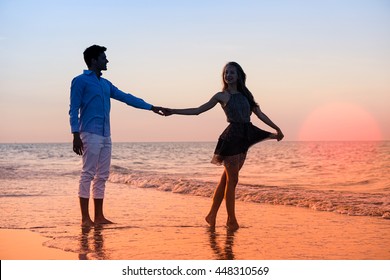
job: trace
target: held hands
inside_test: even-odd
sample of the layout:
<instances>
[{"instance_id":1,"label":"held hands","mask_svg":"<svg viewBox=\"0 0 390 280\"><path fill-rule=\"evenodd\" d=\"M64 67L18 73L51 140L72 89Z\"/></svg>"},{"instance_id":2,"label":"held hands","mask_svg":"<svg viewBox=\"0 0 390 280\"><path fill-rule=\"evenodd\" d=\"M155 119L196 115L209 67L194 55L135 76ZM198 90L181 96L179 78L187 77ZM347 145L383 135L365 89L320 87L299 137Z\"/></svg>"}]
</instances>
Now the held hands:
<instances>
[{"instance_id":1,"label":"held hands","mask_svg":"<svg viewBox=\"0 0 390 280\"><path fill-rule=\"evenodd\" d=\"M173 114L174 114L174 113L173 109L167 108L163 108L164 110L164 114L165 116L169 116Z\"/></svg>"},{"instance_id":2,"label":"held hands","mask_svg":"<svg viewBox=\"0 0 390 280\"><path fill-rule=\"evenodd\" d=\"M151 109L153 112L162 116L169 116L173 114L172 109L156 106L152 106L152 109Z\"/></svg>"}]
</instances>

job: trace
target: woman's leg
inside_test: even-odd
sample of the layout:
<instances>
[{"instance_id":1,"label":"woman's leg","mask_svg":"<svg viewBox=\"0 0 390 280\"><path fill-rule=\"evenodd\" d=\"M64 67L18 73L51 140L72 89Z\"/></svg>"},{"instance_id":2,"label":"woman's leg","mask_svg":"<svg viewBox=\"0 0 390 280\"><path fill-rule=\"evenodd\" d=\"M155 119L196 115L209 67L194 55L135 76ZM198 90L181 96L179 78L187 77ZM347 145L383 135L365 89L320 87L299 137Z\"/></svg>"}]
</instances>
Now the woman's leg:
<instances>
[{"instance_id":1,"label":"woman's leg","mask_svg":"<svg viewBox=\"0 0 390 280\"><path fill-rule=\"evenodd\" d=\"M228 229L234 231L238 229L239 227L236 217L235 212L235 190L238 182L239 176L239 172L243 165L247 154L239 154L235 160L230 162L230 164L226 165L225 168L227 176L226 191L225 190L226 207L228 215L227 224Z\"/></svg>"},{"instance_id":2,"label":"woman's leg","mask_svg":"<svg viewBox=\"0 0 390 280\"><path fill-rule=\"evenodd\" d=\"M217 213L222 202L225 194L226 180L226 172L224 171L222 175L219 183L215 191L211 208L208 214L205 219L208 224L212 227L215 227Z\"/></svg>"},{"instance_id":3,"label":"woman's leg","mask_svg":"<svg viewBox=\"0 0 390 280\"><path fill-rule=\"evenodd\" d=\"M227 176L227 180L225 193L226 207L228 216L227 223L227 227L231 230L237 230L239 227L235 214L235 189L238 182L239 171L239 167L238 164L231 164L227 166L225 166L225 168Z\"/></svg>"}]
</instances>

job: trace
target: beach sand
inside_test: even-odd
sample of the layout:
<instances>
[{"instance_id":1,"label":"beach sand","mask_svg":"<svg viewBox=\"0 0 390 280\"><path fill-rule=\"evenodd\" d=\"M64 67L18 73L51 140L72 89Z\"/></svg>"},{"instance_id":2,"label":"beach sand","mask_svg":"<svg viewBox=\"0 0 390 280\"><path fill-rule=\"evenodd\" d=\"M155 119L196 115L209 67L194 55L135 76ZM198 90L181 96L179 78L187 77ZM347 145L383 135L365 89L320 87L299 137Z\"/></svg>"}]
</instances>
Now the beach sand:
<instances>
[{"instance_id":1,"label":"beach sand","mask_svg":"<svg viewBox=\"0 0 390 280\"><path fill-rule=\"evenodd\" d=\"M43 237L37 233L26 230L5 229L1 229L0 232L0 259L3 260L74 260L78 259L78 255L74 253L64 251L59 249L51 248L44 246L44 244L48 239Z\"/></svg>"},{"instance_id":2,"label":"beach sand","mask_svg":"<svg viewBox=\"0 0 390 280\"><path fill-rule=\"evenodd\" d=\"M204 220L211 202L211 198L178 194L150 189L130 188L126 186L126 197L121 196L123 185L110 183L107 189L107 198L105 202L106 216L117 224L82 230L78 221L64 229L59 228L57 237L52 231L49 236L43 231L31 232L27 230L0 230L0 259L56 259L60 260L77 259L146 260L168 260L172 259L193 260L233 259L240 260L371 260L390 260L390 221L375 217L350 216L287 206L278 206L237 201L236 208L240 229L234 233L229 233L224 226L226 219L225 205L221 206L215 231L210 231Z\"/></svg>"}]
</instances>

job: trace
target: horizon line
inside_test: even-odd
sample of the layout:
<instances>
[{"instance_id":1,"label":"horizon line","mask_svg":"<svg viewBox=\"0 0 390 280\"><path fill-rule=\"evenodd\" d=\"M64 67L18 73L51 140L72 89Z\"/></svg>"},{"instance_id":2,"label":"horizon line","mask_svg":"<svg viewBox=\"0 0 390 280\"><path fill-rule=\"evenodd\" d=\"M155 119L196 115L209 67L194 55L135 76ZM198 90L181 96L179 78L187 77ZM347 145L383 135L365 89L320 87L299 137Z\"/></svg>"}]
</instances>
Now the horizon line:
<instances>
[{"instance_id":1,"label":"horizon line","mask_svg":"<svg viewBox=\"0 0 390 280\"><path fill-rule=\"evenodd\" d=\"M212 140L188 141L184 140L182 141L112 141L112 143L216 143L217 141ZM283 140L279 142L386 142L390 141L390 139L383 139L381 140ZM41 141L36 142L32 141L34 142L0 142L0 146L2 144L72 144L72 141L68 141L60 142L56 141L44 142L39 142ZM264 142L268 142L271 140L265 140L267 141L262 141Z\"/></svg>"}]
</instances>

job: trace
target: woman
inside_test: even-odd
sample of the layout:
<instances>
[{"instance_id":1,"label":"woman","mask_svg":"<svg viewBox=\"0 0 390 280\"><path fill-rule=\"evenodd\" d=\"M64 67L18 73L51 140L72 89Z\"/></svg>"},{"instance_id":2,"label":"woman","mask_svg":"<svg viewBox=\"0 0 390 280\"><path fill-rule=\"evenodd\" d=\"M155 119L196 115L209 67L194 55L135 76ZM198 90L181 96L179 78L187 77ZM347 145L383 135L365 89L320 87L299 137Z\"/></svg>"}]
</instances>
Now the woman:
<instances>
[{"instance_id":1,"label":"woman","mask_svg":"<svg viewBox=\"0 0 390 280\"><path fill-rule=\"evenodd\" d=\"M228 229L234 231L240 228L235 215L235 189L238 182L239 172L244 163L248 149L254 144L267 139L273 139L282 140L284 136L280 128L271 121L261 110L258 104L254 101L254 97L245 85L246 79L246 75L240 65L235 62L230 62L225 65L222 73L223 83L223 91L217 93L206 103L197 108L181 109L165 109L165 115L177 114L184 115L198 115L211 109L218 103L220 103L227 117L227 121L230 123L220 136L211 162L220 165L224 165L224 171L214 194L213 201L210 211L205 219L211 227L215 227L217 214L219 208L225 196L228 217L227 222ZM262 121L269 126L277 131L274 134L260 129L254 126L250 121L250 116L252 112Z\"/></svg>"}]
</instances>

